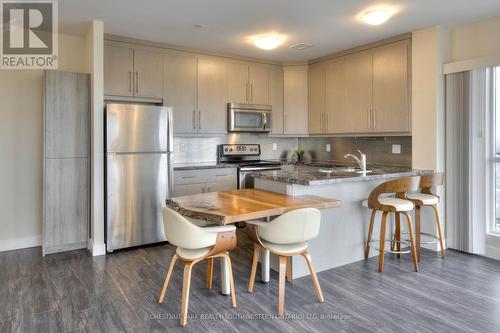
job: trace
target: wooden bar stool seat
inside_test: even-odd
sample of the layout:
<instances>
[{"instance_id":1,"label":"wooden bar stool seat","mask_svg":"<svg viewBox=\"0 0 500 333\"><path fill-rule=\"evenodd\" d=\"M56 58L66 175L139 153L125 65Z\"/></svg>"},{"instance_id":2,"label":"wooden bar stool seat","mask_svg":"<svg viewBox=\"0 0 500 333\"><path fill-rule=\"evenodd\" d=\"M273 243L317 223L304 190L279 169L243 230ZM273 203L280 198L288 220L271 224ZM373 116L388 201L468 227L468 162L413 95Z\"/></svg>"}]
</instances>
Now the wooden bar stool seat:
<instances>
[{"instance_id":1,"label":"wooden bar stool seat","mask_svg":"<svg viewBox=\"0 0 500 333\"><path fill-rule=\"evenodd\" d=\"M291 261L291 257L299 255L305 258L316 291L316 295L319 302L324 303L324 298L315 271L313 267L311 258L307 250L307 241L317 237L319 233L321 218L321 212L315 208L303 208L290 211L276 218L270 222L254 221L247 221L247 233L254 243L254 251L250 279L248 289L249 294L253 292L254 283L258 260L263 247L279 257L279 276L278 299L278 313L281 317L284 313L285 303L285 277L288 282L292 281Z\"/></svg>"},{"instance_id":2,"label":"wooden bar stool seat","mask_svg":"<svg viewBox=\"0 0 500 333\"><path fill-rule=\"evenodd\" d=\"M232 307L236 309L236 299L235 290L230 258L228 252L236 247L237 240L235 232L235 226L224 226L202 227L198 226L203 224L199 220L187 219L175 211L169 208L163 208L163 215L164 229L170 243L177 246L176 253L171 260L159 299L159 303L162 303L168 286L175 263L179 259L184 262L184 269L180 325L185 326L187 322L187 316L191 275L192 267L197 263L207 258L207 274L206 285L209 290L212 286L212 279L214 258L221 258L227 262L229 272Z\"/></svg>"},{"instance_id":3,"label":"wooden bar stool seat","mask_svg":"<svg viewBox=\"0 0 500 333\"><path fill-rule=\"evenodd\" d=\"M443 185L444 179L444 173L434 173L421 176L420 179L420 185L421 193L407 193L407 198L412 201L415 206L415 222L416 244L416 248L418 261L420 261L420 250L421 244L434 244L439 243L442 257L445 257L441 224L440 223L440 218L438 208L438 204L440 200L440 197L432 192L432 188ZM437 229L437 235L421 232L421 207L431 207L434 211L435 220ZM431 240L425 241L421 240L422 235Z\"/></svg>"},{"instance_id":4,"label":"wooden bar stool seat","mask_svg":"<svg viewBox=\"0 0 500 333\"><path fill-rule=\"evenodd\" d=\"M379 253L379 262L378 266L379 272L383 272L384 256L385 252L397 253L399 255L405 253L412 253L415 272L419 272L418 262L413 234L412 221L409 212L413 210L415 206L413 202L407 199L406 192L417 191L421 177L415 176L401 179L391 180L383 183L376 187L370 194L369 198L361 203L372 210L369 229L365 249L365 260L369 257L370 248L373 247L377 249ZM391 250L386 250L386 233L387 217L389 213L395 213L396 229L396 235L395 239L391 240ZM401 225L400 224L400 214L406 217L410 239L409 242L401 239L400 234ZM380 230L380 239L372 240L373 230L377 211L382 212L382 216ZM410 251L401 251L401 244L410 246Z\"/></svg>"}]
</instances>

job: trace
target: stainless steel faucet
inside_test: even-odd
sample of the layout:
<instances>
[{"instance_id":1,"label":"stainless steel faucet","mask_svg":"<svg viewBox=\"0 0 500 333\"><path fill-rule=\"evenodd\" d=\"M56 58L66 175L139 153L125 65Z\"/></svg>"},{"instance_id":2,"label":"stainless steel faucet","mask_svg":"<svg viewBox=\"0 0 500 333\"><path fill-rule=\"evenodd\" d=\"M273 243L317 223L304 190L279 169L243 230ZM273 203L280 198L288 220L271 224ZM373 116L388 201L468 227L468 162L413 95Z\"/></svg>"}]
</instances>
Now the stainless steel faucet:
<instances>
[{"instance_id":1,"label":"stainless steel faucet","mask_svg":"<svg viewBox=\"0 0 500 333\"><path fill-rule=\"evenodd\" d=\"M366 155L364 154L359 150L356 150L359 152L360 156L360 158L354 155L349 153L344 156L344 158L353 158L357 163L362 172L366 172Z\"/></svg>"}]
</instances>

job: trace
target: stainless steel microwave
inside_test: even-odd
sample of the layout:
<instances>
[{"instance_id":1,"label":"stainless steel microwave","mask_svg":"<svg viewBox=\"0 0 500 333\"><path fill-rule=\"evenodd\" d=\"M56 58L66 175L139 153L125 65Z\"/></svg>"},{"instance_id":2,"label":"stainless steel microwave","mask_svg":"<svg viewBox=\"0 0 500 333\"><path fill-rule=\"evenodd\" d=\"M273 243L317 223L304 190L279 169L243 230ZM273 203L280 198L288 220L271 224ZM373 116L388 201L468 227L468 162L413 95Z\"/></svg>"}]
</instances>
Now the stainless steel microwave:
<instances>
[{"instance_id":1,"label":"stainless steel microwave","mask_svg":"<svg viewBox=\"0 0 500 333\"><path fill-rule=\"evenodd\" d=\"M233 103L228 103L228 132L271 132L272 116L272 105L241 104Z\"/></svg>"}]
</instances>

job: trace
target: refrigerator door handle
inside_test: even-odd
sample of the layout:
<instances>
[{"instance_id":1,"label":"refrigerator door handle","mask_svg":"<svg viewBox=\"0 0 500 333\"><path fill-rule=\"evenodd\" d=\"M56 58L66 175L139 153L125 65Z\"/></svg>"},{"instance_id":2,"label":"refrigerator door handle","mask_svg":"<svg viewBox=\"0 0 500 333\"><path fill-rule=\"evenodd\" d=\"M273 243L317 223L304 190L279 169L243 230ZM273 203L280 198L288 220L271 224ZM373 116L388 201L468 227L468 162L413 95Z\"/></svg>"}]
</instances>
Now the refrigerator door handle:
<instances>
[{"instance_id":1,"label":"refrigerator door handle","mask_svg":"<svg viewBox=\"0 0 500 333\"><path fill-rule=\"evenodd\" d=\"M174 177L173 158L173 153L167 153L168 157L168 189L167 198L172 198L174 194Z\"/></svg>"}]
</instances>

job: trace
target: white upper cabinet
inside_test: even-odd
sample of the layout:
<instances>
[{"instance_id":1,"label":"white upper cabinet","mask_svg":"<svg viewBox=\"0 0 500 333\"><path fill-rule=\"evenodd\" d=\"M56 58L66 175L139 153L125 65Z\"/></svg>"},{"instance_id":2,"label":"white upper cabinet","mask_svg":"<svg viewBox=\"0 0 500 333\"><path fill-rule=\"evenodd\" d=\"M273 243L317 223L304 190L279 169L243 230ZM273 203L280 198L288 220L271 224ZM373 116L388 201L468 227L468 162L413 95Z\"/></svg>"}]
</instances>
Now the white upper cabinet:
<instances>
[{"instance_id":1,"label":"white upper cabinet","mask_svg":"<svg viewBox=\"0 0 500 333\"><path fill-rule=\"evenodd\" d=\"M135 82L135 97L154 98L163 98L163 55L159 53L135 49L134 54Z\"/></svg>"},{"instance_id":2,"label":"white upper cabinet","mask_svg":"<svg viewBox=\"0 0 500 333\"><path fill-rule=\"evenodd\" d=\"M104 45L104 94L107 96L132 97L153 98L161 99L163 92L163 58L162 53L143 50L135 48L110 45Z\"/></svg>"},{"instance_id":3,"label":"white upper cabinet","mask_svg":"<svg viewBox=\"0 0 500 333\"><path fill-rule=\"evenodd\" d=\"M197 122L197 58L193 56L175 55L164 55L164 86L163 101L164 105L173 107L173 122L174 133L179 134L185 134L196 133L198 129Z\"/></svg>"},{"instance_id":4,"label":"white upper cabinet","mask_svg":"<svg viewBox=\"0 0 500 333\"><path fill-rule=\"evenodd\" d=\"M228 62L226 66L227 70L228 80L228 98L229 102L234 103L239 103L243 104L250 103L249 96L248 70L248 66L246 63L238 62Z\"/></svg>"},{"instance_id":5,"label":"white upper cabinet","mask_svg":"<svg viewBox=\"0 0 500 333\"><path fill-rule=\"evenodd\" d=\"M410 132L410 117L408 71L408 48L409 42L406 40L401 42L391 44L375 49L373 53L373 115L372 126L374 131L378 133L391 132Z\"/></svg>"},{"instance_id":6,"label":"white upper cabinet","mask_svg":"<svg viewBox=\"0 0 500 333\"><path fill-rule=\"evenodd\" d=\"M279 67L270 67L269 72L269 103L272 107L272 127L271 134L283 134L284 120L284 112L283 108L284 98L283 93L284 95L283 68Z\"/></svg>"},{"instance_id":7,"label":"white upper cabinet","mask_svg":"<svg viewBox=\"0 0 500 333\"><path fill-rule=\"evenodd\" d=\"M227 133L227 116L228 88L227 63L221 60L213 58L203 58L198 58L198 108L197 121L199 133L208 133L212 134Z\"/></svg>"},{"instance_id":8,"label":"white upper cabinet","mask_svg":"<svg viewBox=\"0 0 500 333\"><path fill-rule=\"evenodd\" d=\"M311 65L310 70L309 109L310 134L365 134L410 133L409 69L408 52L409 40L403 40ZM325 74L324 89L326 96L322 95L322 72L319 65L325 65ZM325 111L321 113L322 107L325 102Z\"/></svg>"},{"instance_id":9,"label":"white upper cabinet","mask_svg":"<svg viewBox=\"0 0 500 333\"><path fill-rule=\"evenodd\" d=\"M284 66L284 134L288 134L301 135L308 134L308 65L302 65L300 66Z\"/></svg>"},{"instance_id":10,"label":"white upper cabinet","mask_svg":"<svg viewBox=\"0 0 500 333\"><path fill-rule=\"evenodd\" d=\"M326 74L325 71L325 65L323 63L310 66L309 71L309 80L308 87L309 91L308 96L308 114L309 134L321 134L327 132L327 118L325 110L325 95L326 97L325 88L326 90L325 81Z\"/></svg>"},{"instance_id":11,"label":"white upper cabinet","mask_svg":"<svg viewBox=\"0 0 500 333\"><path fill-rule=\"evenodd\" d=\"M108 95L130 97L134 96L134 53L133 48L105 45L104 48L104 94Z\"/></svg>"},{"instance_id":12,"label":"white upper cabinet","mask_svg":"<svg viewBox=\"0 0 500 333\"><path fill-rule=\"evenodd\" d=\"M269 104L269 70L268 66L260 65L249 65L249 100L251 104Z\"/></svg>"}]
</instances>

